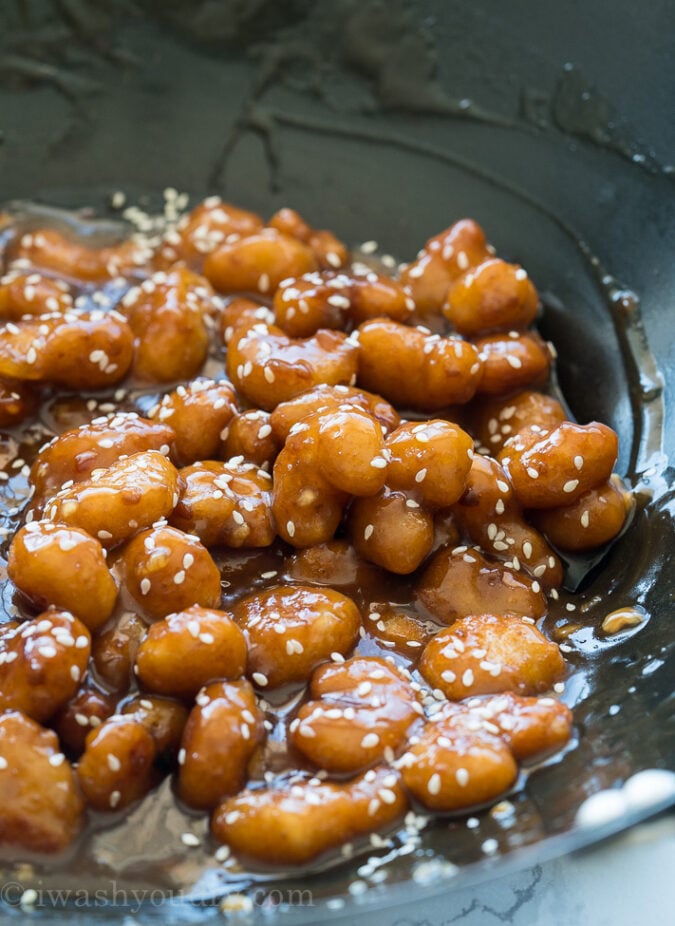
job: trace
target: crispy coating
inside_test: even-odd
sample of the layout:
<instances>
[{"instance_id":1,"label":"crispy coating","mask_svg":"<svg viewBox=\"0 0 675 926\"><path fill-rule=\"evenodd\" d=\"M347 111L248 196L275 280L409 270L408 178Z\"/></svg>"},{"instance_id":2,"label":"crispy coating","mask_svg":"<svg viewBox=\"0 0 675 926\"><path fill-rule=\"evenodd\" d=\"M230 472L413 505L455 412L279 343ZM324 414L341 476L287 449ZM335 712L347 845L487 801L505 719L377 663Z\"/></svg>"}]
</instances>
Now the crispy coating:
<instances>
[{"instance_id":1,"label":"crispy coating","mask_svg":"<svg viewBox=\"0 0 675 926\"><path fill-rule=\"evenodd\" d=\"M409 291L421 316L440 314L448 294L450 285L468 270L481 264L491 256L483 229L472 219L463 219L428 240L416 259L403 269L400 279Z\"/></svg>"},{"instance_id":2,"label":"crispy coating","mask_svg":"<svg viewBox=\"0 0 675 926\"><path fill-rule=\"evenodd\" d=\"M203 267L204 274L220 293L248 292L265 294L274 293L280 282L289 277L296 277L318 269L319 265L313 250L307 245L293 237L273 229L265 229L230 243L225 243L206 256Z\"/></svg>"},{"instance_id":3,"label":"crispy coating","mask_svg":"<svg viewBox=\"0 0 675 926\"><path fill-rule=\"evenodd\" d=\"M23 623L0 637L0 710L19 710L41 723L46 722L75 694L87 669L91 640L89 632L84 624L67 612L49 609L34 619Z\"/></svg>"},{"instance_id":4,"label":"crispy coating","mask_svg":"<svg viewBox=\"0 0 675 926\"><path fill-rule=\"evenodd\" d=\"M267 472L271 472L274 461L281 447L282 443L272 431L270 413L261 409L253 409L235 415L228 426L221 433L222 440L218 457L228 460L234 457L242 457L245 462L252 463Z\"/></svg>"},{"instance_id":5,"label":"crispy coating","mask_svg":"<svg viewBox=\"0 0 675 926\"><path fill-rule=\"evenodd\" d=\"M479 443L493 455L497 455L507 440L522 430L535 425L545 430L551 430L568 418L560 402L550 396L536 391L527 390L514 395L505 397L485 398L475 401L471 407L471 429Z\"/></svg>"},{"instance_id":6,"label":"crispy coating","mask_svg":"<svg viewBox=\"0 0 675 926\"><path fill-rule=\"evenodd\" d=\"M335 269L343 266L348 262L349 252L346 246L329 230L318 230L311 227L295 210L288 208L282 208L275 213L268 222L268 226L307 244L313 252L321 269Z\"/></svg>"},{"instance_id":7,"label":"crispy coating","mask_svg":"<svg viewBox=\"0 0 675 926\"><path fill-rule=\"evenodd\" d=\"M198 270L203 263L206 254L210 253L226 241L234 241L260 231L263 226L262 218L255 213L224 202L218 196L212 196L198 204L190 213L179 221L176 228L166 233L159 251L160 262L170 266L180 261Z\"/></svg>"},{"instance_id":8,"label":"crispy coating","mask_svg":"<svg viewBox=\"0 0 675 926\"><path fill-rule=\"evenodd\" d=\"M314 584L331 587L335 589L353 587L366 589L380 581L382 577L380 572L376 567L359 557L351 544L345 540L334 540L299 550L287 559L286 571L289 578L300 584Z\"/></svg>"},{"instance_id":9,"label":"crispy coating","mask_svg":"<svg viewBox=\"0 0 675 926\"><path fill-rule=\"evenodd\" d=\"M249 763L265 737L262 713L257 704L253 689L246 680L214 682L202 689L191 712L183 734L179 759L178 794L185 803L197 809L208 809L216 806L219 802L241 790L246 783Z\"/></svg>"},{"instance_id":10,"label":"crispy coating","mask_svg":"<svg viewBox=\"0 0 675 926\"><path fill-rule=\"evenodd\" d=\"M228 612L193 606L183 611L171 614L151 626L136 655L136 674L141 684L149 691L182 698L192 698L208 682L214 679L238 679L246 670L247 650L245 636Z\"/></svg>"},{"instance_id":11,"label":"crispy coating","mask_svg":"<svg viewBox=\"0 0 675 926\"><path fill-rule=\"evenodd\" d=\"M358 363L358 385L382 395L396 405L406 408L433 410L468 402L475 394L481 379L482 365L477 349L470 343L459 338L431 334L428 329L411 327L385 319L376 319L363 323L358 329L358 341L360 348Z\"/></svg>"},{"instance_id":12,"label":"crispy coating","mask_svg":"<svg viewBox=\"0 0 675 926\"><path fill-rule=\"evenodd\" d=\"M147 266L152 257L151 250L130 240L104 247L91 247L69 238L54 228L44 228L24 234L12 249L12 259L28 261L33 266L76 281L102 284L111 279L132 274Z\"/></svg>"},{"instance_id":13,"label":"crispy coating","mask_svg":"<svg viewBox=\"0 0 675 926\"><path fill-rule=\"evenodd\" d=\"M38 405L38 393L31 384L9 379L0 379L0 428L13 428L35 413Z\"/></svg>"},{"instance_id":14,"label":"crispy coating","mask_svg":"<svg viewBox=\"0 0 675 926\"><path fill-rule=\"evenodd\" d=\"M592 550L609 542L622 530L632 506L632 496L625 488L618 476L612 476L610 480L584 493L571 505L541 510L532 512L533 520L552 542L561 550L576 552Z\"/></svg>"},{"instance_id":15,"label":"crispy coating","mask_svg":"<svg viewBox=\"0 0 675 926\"><path fill-rule=\"evenodd\" d=\"M435 812L451 812L493 801L514 784L518 770L516 762L539 757L566 744L571 734L571 711L553 698L521 697L508 693L494 697L475 698L457 703L445 702L433 716L418 739L400 759L398 763L405 786L422 805Z\"/></svg>"},{"instance_id":16,"label":"crispy coating","mask_svg":"<svg viewBox=\"0 0 675 926\"><path fill-rule=\"evenodd\" d=\"M243 792L217 806L212 818L212 832L216 839L231 846L238 857L264 864L299 865L313 860L330 850L352 840L387 827L402 816L409 807L397 773L383 765L345 783L320 782L316 778L302 784L294 784L283 787Z\"/></svg>"},{"instance_id":17,"label":"crispy coating","mask_svg":"<svg viewBox=\"0 0 675 926\"><path fill-rule=\"evenodd\" d=\"M163 397L149 412L149 419L170 426L175 435L174 443L176 459L184 466L199 460L211 459L217 456L223 432L228 426L237 412L237 398L232 385L226 382L200 378L177 388Z\"/></svg>"},{"instance_id":18,"label":"crispy coating","mask_svg":"<svg viewBox=\"0 0 675 926\"><path fill-rule=\"evenodd\" d=\"M170 526L156 526L135 535L120 552L116 567L125 588L148 618L158 620L178 611L198 605L208 608L219 606L221 598L220 572L209 553L197 537Z\"/></svg>"},{"instance_id":19,"label":"crispy coating","mask_svg":"<svg viewBox=\"0 0 675 926\"><path fill-rule=\"evenodd\" d=\"M117 597L117 588L108 567L100 542L82 530L45 521L34 521L25 525L13 538L8 557L8 574L16 586L37 609L52 606L71 612L92 631L102 626L111 616Z\"/></svg>"},{"instance_id":20,"label":"crispy coating","mask_svg":"<svg viewBox=\"0 0 675 926\"><path fill-rule=\"evenodd\" d=\"M415 307L412 300L397 281L373 272L362 274L328 272L314 273L282 281L275 294L273 304L276 324L292 337L309 337L321 329L335 329L344 330L372 318L385 317L402 322L408 321Z\"/></svg>"},{"instance_id":21,"label":"crispy coating","mask_svg":"<svg viewBox=\"0 0 675 926\"><path fill-rule=\"evenodd\" d=\"M386 438L384 454L388 461L385 487L375 496L355 499L350 509L349 528L353 544L360 555L396 574L408 574L414 571L431 551L434 540L434 512L455 503L463 493L473 457L473 442L469 435L453 423L438 418L422 422L409 422L400 426Z\"/></svg>"},{"instance_id":22,"label":"crispy coating","mask_svg":"<svg viewBox=\"0 0 675 926\"><path fill-rule=\"evenodd\" d=\"M68 847L80 830L84 819L84 807L72 768L61 752L57 736L20 712L12 710L0 716L0 844L42 853L57 853Z\"/></svg>"},{"instance_id":23,"label":"crispy coating","mask_svg":"<svg viewBox=\"0 0 675 926\"><path fill-rule=\"evenodd\" d=\"M273 689L288 683L306 682L314 669L336 653L343 656L349 653L357 641L361 624L360 611L350 598L332 589L322 589L299 586L278 586L247 597L236 603L232 609L235 619L244 632L248 643L248 675L258 687Z\"/></svg>"},{"instance_id":24,"label":"crispy coating","mask_svg":"<svg viewBox=\"0 0 675 926\"><path fill-rule=\"evenodd\" d=\"M66 312L73 307L73 298L68 284L61 280L40 273L15 271L0 279L0 320L15 322L27 316Z\"/></svg>"},{"instance_id":25,"label":"crispy coating","mask_svg":"<svg viewBox=\"0 0 675 926\"><path fill-rule=\"evenodd\" d=\"M166 273L160 271L126 294L120 305L135 336L134 375L142 381L163 383L183 379L189 379L198 374L206 358L209 342L206 318L212 307L212 291L207 281L185 268L179 268Z\"/></svg>"},{"instance_id":26,"label":"crispy coating","mask_svg":"<svg viewBox=\"0 0 675 926\"><path fill-rule=\"evenodd\" d=\"M109 689L120 695L125 694L131 686L133 678L132 672L138 647L146 632L146 626L143 620L133 612L126 611L119 616L111 627L96 635L92 643L92 658L97 675Z\"/></svg>"},{"instance_id":27,"label":"crispy coating","mask_svg":"<svg viewBox=\"0 0 675 926\"><path fill-rule=\"evenodd\" d=\"M354 499L349 512L348 527L351 540L358 555L396 574L407 575L415 571L432 550L434 541L434 514L426 507L422 507L406 493L384 486L376 495L365 498ZM412 500L414 507L408 505Z\"/></svg>"},{"instance_id":28,"label":"crispy coating","mask_svg":"<svg viewBox=\"0 0 675 926\"><path fill-rule=\"evenodd\" d=\"M289 738L297 750L315 765L332 773L355 773L385 760L392 761L411 733L421 725L422 707L409 679L400 671L383 659L374 657L354 657L343 663L322 665L313 674L310 685L310 700L303 704L289 727Z\"/></svg>"},{"instance_id":29,"label":"crispy coating","mask_svg":"<svg viewBox=\"0 0 675 926\"><path fill-rule=\"evenodd\" d=\"M88 313L50 314L6 324L0 331L0 376L25 381L46 382L69 389L102 389L120 382L130 369L134 353L132 331L123 316L114 311L103 312L95 311Z\"/></svg>"},{"instance_id":30,"label":"crispy coating","mask_svg":"<svg viewBox=\"0 0 675 926\"><path fill-rule=\"evenodd\" d=\"M156 781L156 774L153 765L157 751L153 737L143 724L132 717L121 717L115 715L90 732L86 739L86 745L77 767L78 782L88 805L97 811L110 811L119 810L138 800L150 791Z\"/></svg>"},{"instance_id":31,"label":"crispy coating","mask_svg":"<svg viewBox=\"0 0 675 926\"><path fill-rule=\"evenodd\" d=\"M487 559L475 548L468 548L464 545L451 549L441 549L433 556L421 577L416 590L417 599L434 618L448 624L459 618L490 613L521 615L536 619L546 614L546 600L538 581L513 567Z\"/></svg>"},{"instance_id":32,"label":"crispy coating","mask_svg":"<svg viewBox=\"0 0 675 926\"><path fill-rule=\"evenodd\" d=\"M221 340L225 345L229 342L236 328L240 327L249 328L258 323L264 323L270 325L274 324L274 314L268 307L245 297L235 296L225 300L219 316L219 331Z\"/></svg>"},{"instance_id":33,"label":"crispy coating","mask_svg":"<svg viewBox=\"0 0 675 926\"><path fill-rule=\"evenodd\" d=\"M437 633L425 648L420 660L419 668L426 680L452 700L461 700L469 696L510 691L525 695L536 694L548 690L564 675L565 667L558 645L550 641L531 623L515 615L494 616L490 614L460 618L450 627Z\"/></svg>"},{"instance_id":34,"label":"crispy coating","mask_svg":"<svg viewBox=\"0 0 675 926\"><path fill-rule=\"evenodd\" d=\"M59 711L52 720L52 724L64 749L72 756L79 756L84 750L88 733L114 714L116 706L116 698L111 694L105 692L94 685L88 676L84 683L67 703Z\"/></svg>"},{"instance_id":35,"label":"crispy coating","mask_svg":"<svg viewBox=\"0 0 675 926\"><path fill-rule=\"evenodd\" d=\"M272 481L270 476L252 463L205 461L183 468L180 472L184 485L179 502L171 518L171 523L182 530L197 535L205 546L223 545L231 548L268 546L273 542L276 533L271 511L272 497Z\"/></svg>"},{"instance_id":36,"label":"crispy coating","mask_svg":"<svg viewBox=\"0 0 675 926\"><path fill-rule=\"evenodd\" d=\"M351 384L356 377L358 348L344 333L322 329L312 337L304 339L291 339L279 328L259 322L250 327L240 325L234 331L228 344L226 367L228 376L241 396L254 405L268 411L318 384Z\"/></svg>"},{"instance_id":37,"label":"crispy coating","mask_svg":"<svg viewBox=\"0 0 675 926\"><path fill-rule=\"evenodd\" d=\"M522 267L497 258L491 258L463 274L451 285L443 310L444 314L458 332L467 337L475 337L489 331L504 331L524 329L534 321L539 303L537 291Z\"/></svg>"},{"instance_id":38,"label":"crispy coating","mask_svg":"<svg viewBox=\"0 0 675 926\"><path fill-rule=\"evenodd\" d=\"M385 435L395 429L400 423L400 417L391 404L379 396L366 391L343 385L332 386L320 384L293 398L277 405L270 417L273 434L279 441L284 442L288 437L293 427L315 412L335 411L345 406L355 406L373 416L380 424Z\"/></svg>"},{"instance_id":39,"label":"crispy coating","mask_svg":"<svg viewBox=\"0 0 675 926\"><path fill-rule=\"evenodd\" d=\"M34 487L36 500L40 501L51 497L68 482L78 483L88 479L94 470L108 468L121 457L148 450L156 450L169 455L175 438L172 428L158 422L152 422L132 412L115 414L100 417L63 433L41 448L31 468L30 481Z\"/></svg>"},{"instance_id":40,"label":"crispy coating","mask_svg":"<svg viewBox=\"0 0 675 926\"><path fill-rule=\"evenodd\" d=\"M147 451L133 454L114 463L107 468L94 471L89 478L57 493L45 507L44 517L49 520L80 528L100 540L104 547L111 548L171 513L178 502L182 482L175 467L158 451Z\"/></svg>"},{"instance_id":41,"label":"crispy coating","mask_svg":"<svg viewBox=\"0 0 675 926\"><path fill-rule=\"evenodd\" d=\"M562 564L541 533L526 521L507 474L497 461L489 457L477 455L473 459L464 493L452 509L458 523L472 542L477 544L486 552L496 557L516 564L516 568L523 568L546 588L557 587L562 583L563 575Z\"/></svg>"},{"instance_id":42,"label":"crispy coating","mask_svg":"<svg viewBox=\"0 0 675 926\"><path fill-rule=\"evenodd\" d=\"M474 341L483 365L481 378L477 391L478 395L504 395L519 389L544 384L548 378L551 359L549 349L545 343L536 333L511 331L507 334L492 334L479 338Z\"/></svg>"},{"instance_id":43,"label":"crispy coating","mask_svg":"<svg viewBox=\"0 0 675 926\"><path fill-rule=\"evenodd\" d=\"M273 511L278 533L285 541L298 548L331 540L340 522L349 495L365 496L377 493L385 483L387 462L383 455L384 441L381 425L370 415L357 407L347 405L333 412L315 412L294 426L274 464L273 477Z\"/></svg>"},{"instance_id":44,"label":"crispy coating","mask_svg":"<svg viewBox=\"0 0 675 926\"><path fill-rule=\"evenodd\" d=\"M153 737L159 758L173 763L177 756L189 712L185 705L176 699L144 693L126 702L122 708L122 716L128 716L142 724Z\"/></svg>"},{"instance_id":45,"label":"crispy coating","mask_svg":"<svg viewBox=\"0 0 675 926\"><path fill-rule=\"evenodd\" d=\"M587 491L604 483L610 478L617 457L618 441L616 433L606 425L596 422L583 425L565 421L550 431L542 431L536 427L523 430L505 444L499 458L509 475L518 499L525 508L553 508L574 503Z\"/></svg>"}]
</instances>

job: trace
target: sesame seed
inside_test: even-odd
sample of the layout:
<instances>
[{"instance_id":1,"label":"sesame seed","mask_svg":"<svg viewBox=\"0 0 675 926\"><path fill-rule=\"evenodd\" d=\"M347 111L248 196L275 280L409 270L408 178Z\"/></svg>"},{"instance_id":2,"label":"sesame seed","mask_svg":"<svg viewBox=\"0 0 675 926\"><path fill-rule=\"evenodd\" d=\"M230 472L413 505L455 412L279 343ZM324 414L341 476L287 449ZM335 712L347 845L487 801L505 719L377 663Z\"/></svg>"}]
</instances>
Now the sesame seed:
<instances>
[{"instance_id":1,"label":"sesame seed","mask_svg":"<svg viewBox=\"0 0 675 926\"><path fill-rule=\"evenodd\" d=\"M140 590L142 595L145 596L150 592L151 588L151 580L146 577L141 580L140 585Z\"/></svg>"},{"instance_id":2,"label":"sesame seed","mask_svg":"<svg viewBox=\"0 0 675 926\"><path fill-rule=\"evenodd\" d=\"M119 772L121 768L121 763L118 757L112 754L108 754L107 758L107 762L109 769L113 772Z\"/></svg>"},{"instance_id":3,"label":"sesame seed","mask_svg":"<svg viewBox=\"0 0 675 926\"><path fill-rule=\"evenodd\" d=\"M581 455L576 455L574 458L574 465L577 470L582 470L584 463L584 457Z\"/></svg>"},{"instance_id":4,"label":"sesame seed","mask_svg":"<svg viewBox=\"0 0 675 926\"><path fill-rule=\"evenodd\" d=\"M493 838L490 838L485 840L482 844L481 848L485 854L490 855L495 854L499 848L497 840Z\"/></svg>"},{"instance_id":5,"label":"sesame seed","mask_svg":"<svg viewBox=\"0 0 675 926\"><path fill-rule=\"evenodd\" d=\"M380 740L378 734L371 732L365 735L362 739L360 744L362 748L367 749L374 748L379 744Z\"/></svg>"},{"instance_id":6,"label":"sesame seed","mask_svg":"<svg viewBox=\"0 0 675 926\"><path fill-rule=\"evenodd\" d=\"M221 863L225 861L230 857L231 851L228 845L223 845L218 848L214 854L214 861Z\"/></svg>"},{"instance_id":7,"label":"sesame seed","mask_svg":"<svg viewBox=\"0 0 675 926\"><path fill-rule=\"evenodd\" d=\"M427 783L427 790L429 794L434 795L439 795L441 788L441 779L439 773L434 773L429 779Z\"/></svg>"},{"instance_id":8,"label":"sesame seed","mask_svg":"<svg viewBox=\"0 0 675 926\"><path fill-rule=\"evenodd\" d=\"M584 510L581 515L580 520L581 526L588 529L590 521L590 515L588 510Z\"/></svg>"},{"instance_id":9,"label":"sesame seed","mask_svg":"<svg viewBox=\"0 0 675 926\"><path fill-rule=\"evenodd\" d=\"M468 784L470 776L468 770L465 768L461 767L456 770L455 775L456 780L460 787L464 787Z\"/></svg>"},{"instance_id":10,"label":"sesame seed","mask_svg":"<svg viewBox=\"0 0 675 926\"><path fill-rule=\"evenodd\" d=\"M0 770L4 770L8 768L8 763L5 757L0 756Z\"/></svg>"},{"instance_id":11,"label":"sesame seed","mask_svg":"<svg viewBox=\"0 0 675 926\"><path fill-rule=\"evenodd\" d=\"M579 480L568 480L563 486L563 492L567 493L571 493L575 491L579 484Z\"/></svg>"},{"instance_id":12,"label":"sesame seed","mask_svg":"<svg viewBox=\"0 0 675 926\"><path fill-rule=\"evenodd\" d=\"M121 798L121 793L119 790L115 790L110 793L109 803L110 807L114 809L118 805Z\"/></svg>"},{"instance_id":13,"label":"sesame seed","mask_svg":"<svg viewBox=\"0 0 675 926\"><path fill-rule=\"evenodd\" d=\"M251 677L255 684L261 687L267 686L269 681L267 677L263 674L259 672L254 672Z\"/></svg>"},{"instance_id":14,"label":"sesame seed","mask_svg":"<svg viewBox=\"0 0 675 926\"><path fill-rule=\"evenodd\" d=\"M462 676L462 683L465 687L469 687L473 685L474 681L474 675L472 669L466 669Z\"/></svg>"},{"instance_id":15,"label":"sesame seed","mask_svg":"<svg viewBox=\"0 0 675 926\"><path fill-rule=\"evenodd\" d=\"M50 766L54 767L58 767L62 765L65 760L65 757L63 753L57 753L49 757L49 762Z\"/></svg>"},{"instance_id":16,"label":"sesame seed","mask_svg":"<svg viewBox=\"0 0 675 926\"><path fill-rule=\"evenodd\" d=\"M184 845L188 847L197 847L201 844L201 840L198 836L192 833L188 832L181 834L181 840Z\"/></svg>"},{"instance_id":17,"label":"sesame seed","mask_svg":"<svg viewBox=\"0 0 675 926\"><path fill-rule=\"evenodd\" d=\"M529 560L533 553L533 548L531 542L525 540L522 545L522 549L524 557Z\"/></svg>"},{"instance_id":18,"label":"sesame seed","mask_svg":"<svg viewBox=\"0 0 675 926\"><path fill-rule=\"evenodd\" d=\"M419 483L423 482L426 477L427 473L427 469L422 467L415 476L415 482Z\"/></svg>"},{"instance_id":19,"label":"sesame seed","mask_svg":"<svg viewBox=\"0 0 675 926\"><path fill-rule=\"evenodd\" d=\"M286 525L286 530L290 538L293 538L295 534L295 525L293 521L289 520Z\"/></svg>"}]
</instances>

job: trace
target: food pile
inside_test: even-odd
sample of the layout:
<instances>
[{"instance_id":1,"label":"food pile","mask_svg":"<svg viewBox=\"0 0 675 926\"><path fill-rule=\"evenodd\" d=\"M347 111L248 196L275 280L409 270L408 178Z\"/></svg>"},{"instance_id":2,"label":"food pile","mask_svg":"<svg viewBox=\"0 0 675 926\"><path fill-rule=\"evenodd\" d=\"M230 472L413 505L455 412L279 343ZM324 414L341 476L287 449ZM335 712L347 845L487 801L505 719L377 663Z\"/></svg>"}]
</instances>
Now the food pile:
<instances>
[{"instance_id":1,"label":"food pile","mask_svg":"<svg viewBox=\"0 0 675 926\"><path fill-rule=\"evenodd\" d=\"M248 865L305 864L360 838L394 829L407 812L454 813L492 802L512 789L521 766L562 748L571 737L571 712L557 697L567 670L561 649L538 629L564 578L560 554L595 549L611 540L626 522L627 495L614 472L618 437L605 424L571 422L560 402L546 391L554 352L533 327L540 304L525 269L496 257L477 223L463 219L429 240L414 261L395 270L363 249L356 260L332 233L313 229L290 208L268 220L211 197L169 225L158 241L139 234L101 248L52 226L7 234L0 291L0 428L16 443L41 421L49 421L54 437L6 464L5 481L24 471L31 491L6 539L13 612L0 627L0 842L28 852L59 853L82 833L89 813L118 818L171 774L177 802L210 816L212 838Z\"/></svg>"}]
</instances>

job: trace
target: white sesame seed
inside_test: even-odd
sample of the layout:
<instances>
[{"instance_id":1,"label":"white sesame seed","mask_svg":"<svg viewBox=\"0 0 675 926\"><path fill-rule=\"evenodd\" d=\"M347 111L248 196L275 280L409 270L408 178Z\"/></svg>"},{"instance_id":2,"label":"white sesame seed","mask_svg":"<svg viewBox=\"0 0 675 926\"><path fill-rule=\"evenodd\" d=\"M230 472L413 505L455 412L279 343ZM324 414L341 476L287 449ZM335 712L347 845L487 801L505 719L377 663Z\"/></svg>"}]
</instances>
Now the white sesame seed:
<instances>
[{"instance_id":1,"label":"white sesame seed","mask_svg":"<svg viewBox=\"0 0 675 926\"><path fill-rule=\"evenodd\" d=\"M374 524L368 524L365 528L363 534L365 541L369 540L372 535L374 531Z\"/></svg>"},{"instance_id":2,"label":"white sesame seed","mask_svg":"<svg viewBox=\"0 0 675 926\"><path fill-rule=\"evenodd\" d=\"M151 581L146 577L141 580L140 585L140 591L143 596L147 595L151 589Z\"/></svg>"},{"instance_id":3,"label":"white sesame seed","mask_svg":"<svg viewBox=\"0 0 675 926\"><path fill-rule=\"evenodd\" d=\"M563 486L563 492L567 493L571 493L575 491L579 484L579 480L568 480Z\"/></svg>"},{"instance_id":4,"label":"white sesame seed","mask_svg":"<svg viewBox=\"0 0 675 926\"><path fill-rule=\"evenodd\" d=\"M456 770L455 775L456 780L460 787L464 787L468 784L470 776L468 770L465 768L461 767Z\"/></svg>"},{"instance_id":5,"label":"white sesame seed","mask_svg":"<svg viewBox=\"0 0 675 926\"><path fill-rule=\"evenodd\" d=\"M181 840L184 845L188 847L197 847L202 843L198 836L192 833L187 832L182 834L181 835Z\"/></svg>"},{"instance_id":6,"label":"white sesame seed","mask_svg":"<svg viewBox=\"0 0 675 926\"><path fill-rule=\"evenodd\" d=\"M427 783L427 790L429 794L434 795L439 795L441 788L441 779L439 773L433 773L429 779Z\"/></svg>"},{"instance_id":7,"label":"white sesame seed","mask_svg":"<svg viewBox=\"0 0 675 926\"><path fill-rule=\"evenodd\" d=\"M362 739L360 744L362 748L367 749L374 748L379 744L380 740L378 734L371 732L365 735Z\"/></svg>"},{"instance_id":8,"label":"white sesame seed","mask_svg":"<svg viewBox=\"0 0 675 926\"><path fill-rule=\"evenodd\" d=\"M254 672L251 677L255 684L256 684L260 687L264 687L268 685L269 680L265 675L259 672Z\"/></svg>"},{"instance_id":9,"label":"white sesame seed","mask_svg":"<svg viewBox=\"0 0 675 926\"><path fill-rule=\"evenodd\" d=\"M584 528L588 528L590 523L590 515L588 510L584 510L581 515L580 520L581 526Z\"/></svg>"},{"instance_id":10,"label":"white sesame seed","mask_svg":"<svg viewBox=\"0 0 675 926\"><path fill-rule=\"evenodd\" d=\"M576 455L574 458L574 465L577 470L582 470L584 463L584 457L581 455Z\"/></svg>"},{"instance_id":11,"label":"white sesame seed","mask_svg":"<svg viewBox=\"0 0 675 926\"><path fill-rule=\"evenodd\" d=\"M295 534L295 525L293 521L289 520L286 525L286 530L290 538L293 538Z\"/></svg>"},{"instance_id":12,"label":"white sesame seed","mask_svg":"<svg viewBox=\"0 0 675 926\"><path fill-rule=\"evenodd\" d=\"M469 687L473 685L474 681L474 675L472 669L466 669L462 676L462 683L465 687Z\"/></svg>"},{"instance_id":13,"label":"white sesame seed","mask_svg":"<svg viewBox=\"0 0 675 926\"><path fill-rule=\"evenodd\" d=\"M121 763L118 757L113 754L108 754L107 758L107 762L109 769L113 772L119 772L121 768Z\"/></svg>"}]
</instances>

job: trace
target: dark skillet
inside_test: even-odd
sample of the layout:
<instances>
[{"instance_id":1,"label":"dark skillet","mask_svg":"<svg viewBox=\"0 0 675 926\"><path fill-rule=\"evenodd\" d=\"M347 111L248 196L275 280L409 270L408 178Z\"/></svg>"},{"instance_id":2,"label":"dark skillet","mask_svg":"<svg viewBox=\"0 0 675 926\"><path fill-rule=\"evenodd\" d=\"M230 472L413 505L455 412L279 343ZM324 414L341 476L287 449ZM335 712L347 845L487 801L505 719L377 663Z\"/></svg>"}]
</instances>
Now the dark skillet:
<instances>
[{"instance_id":1,"label":"dark skillet","mask_svg":"<svg viewBox=\"0 0 675 926\"><path fill-rule=\"evenodd\" d=\"M619 432L622 446L618 468L638 489L638 510L630 528L594 569L576 577L584 601L592 603L574 637L576 669L566 695L573 702L580 743L559 761L531 774L507 825L486 814L477 835L459 821L429 829L422 838L430 858L447 859L461 867L451 882L422 885L410 879L419 858L411 854L389 863L387 888L370 888L367 899L384 907L587 845L659 808L658 803L584 830L574 826L578 806L593 791L618 786L638 770L674 767L672 602L673 596L673 472L666 457L675 451L675 119L675 58L672 51L675 14L668 0L641 5L601 0L589 6L551 2L311 2L307 0L163 0L8 0L0 6L0 201L31 198L57 205L108 208L113 189L156 205L168 185L198 196L213 192L266 214L288 204L352 243L371 237L399 258L410 258L425 239L464 214L477 218L501 253L521 259L546 297L542 330L559 347L559 381L578 420L603 419ZM638 629L610 641L596 630L603 614L625 604L641 605L649 619ZM356 866L342 866L311 879L316 904L345 894ZM494 836L500 844L498 856L486 861L480 843ZM186 910L147 909L143 916L182 919ZM284 882L286 888L307 887L309 881L297 876ZM194 911L202 920L216 911ZM98 914L121 916L119 908Z\"/></svg>"}]
</instances>

